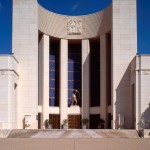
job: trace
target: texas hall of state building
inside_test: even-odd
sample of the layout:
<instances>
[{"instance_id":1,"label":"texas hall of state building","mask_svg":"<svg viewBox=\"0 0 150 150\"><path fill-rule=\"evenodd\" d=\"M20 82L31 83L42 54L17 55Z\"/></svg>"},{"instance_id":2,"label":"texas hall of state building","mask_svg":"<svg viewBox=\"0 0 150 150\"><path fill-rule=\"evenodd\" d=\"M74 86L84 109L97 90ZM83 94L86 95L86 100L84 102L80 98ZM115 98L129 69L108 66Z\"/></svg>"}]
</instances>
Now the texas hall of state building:
<instances>
[{"instance_id":1,"label":"texas hall of state building","mask_svg":"<svg viewBox=\"0 0 150 150\"><path fill-rule=\"evenodd\" d=\"M114 0L106 7L98 12L86 15L71 16L67 15L62 15L48 10L41 5L35 0L13 0L12 4L13 9L12 18L12 54L6 54L0 55L0 129L24 129L24 122L28 121L27 129L44 129L44 120L50 119L54 129L61 129L63 122L67 119L69 129L80 129L82 124L82 119L88 119L88 129L99 129L100 120L103 120L103 128L108 129L116 129L120 128L129 129L139 129L141 125L141 120L150 121L150 55L137 55L137 19L136 0Z\"/></svg>"}]
</instances>

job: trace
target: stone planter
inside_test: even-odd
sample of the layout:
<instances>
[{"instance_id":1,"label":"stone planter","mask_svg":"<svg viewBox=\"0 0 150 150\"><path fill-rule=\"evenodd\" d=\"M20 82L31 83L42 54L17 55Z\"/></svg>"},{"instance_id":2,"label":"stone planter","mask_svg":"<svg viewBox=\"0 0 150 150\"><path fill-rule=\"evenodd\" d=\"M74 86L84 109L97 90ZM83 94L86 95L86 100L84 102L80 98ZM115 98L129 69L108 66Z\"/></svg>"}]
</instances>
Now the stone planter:
<instances>
[{"instance_id":1,"label":"stone planter","mask_svg":"<svg viewBox=\"0 0 150 150\"><path fill-rule=\"evenodd\" d=\"M63 129L67 129L66 130L68 129L68 125L67 124L63 124Z\"/></svg>"},{"instance_id":2,"label":"stone planter","mask_svg":"<svg viewBox=\"0 0 150 150\"><path fill-rule=\"evenodd\" d=\"M143 129L139 130L139 136L145 138L150 138L150 129Z\"/></svg>"},{"instance_id":3,"label":"stone planter","mask_svg":"<svg viewBox=\"0 0 150 150\"><path fill-rule=\"evenodd\" d=\"M87 129L87 125L82 125L82 129Z\"/></svg>"},{"instance_id":4,"label":"stone planter","mask_svg":"<svg viewBox=\"0 0 150 150\"><path fill-rule=\"evenodd\" d=\"M45 126L45 129L52 129L52 124L47 125L49 126Z\"/></svg>"}]
</instances>

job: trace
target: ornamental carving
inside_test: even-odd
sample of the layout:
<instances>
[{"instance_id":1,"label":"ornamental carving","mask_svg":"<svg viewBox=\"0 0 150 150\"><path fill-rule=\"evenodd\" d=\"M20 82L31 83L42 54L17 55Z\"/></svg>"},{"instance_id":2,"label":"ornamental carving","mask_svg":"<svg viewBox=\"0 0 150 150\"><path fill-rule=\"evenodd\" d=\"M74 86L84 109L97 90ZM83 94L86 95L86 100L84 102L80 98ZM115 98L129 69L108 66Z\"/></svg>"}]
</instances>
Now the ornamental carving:
<instances>
[{"instance_id":1,"label":"ornamental carving","mask_svg":"<svg viewBox=\"0 0 150 150\"><path fill-rule=\"evenodd\" d=\"M68 21L67 26L67 31L68 35L81 35L82 33L82 21L80 20L76 20L72 19Z\"/></svg>"}]
</instances>

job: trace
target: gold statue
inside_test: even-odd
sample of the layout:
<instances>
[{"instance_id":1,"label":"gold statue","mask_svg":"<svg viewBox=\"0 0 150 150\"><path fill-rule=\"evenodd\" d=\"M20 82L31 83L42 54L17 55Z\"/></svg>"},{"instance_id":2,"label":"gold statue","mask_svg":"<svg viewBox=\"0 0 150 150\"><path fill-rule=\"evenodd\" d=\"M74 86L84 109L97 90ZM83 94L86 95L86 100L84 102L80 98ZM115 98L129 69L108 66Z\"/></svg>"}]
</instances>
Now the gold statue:
<instances>
[{"instance_id":1,"label":"gold statue","mask_svg":"<svg viewBox=\"0 0 150 150\"><path fill-rule=\"evenodd\" d=\"M78 93L80 95L79 91L75 89L74 88L75 93L73 94L72 95L72 104L70 105L77 105L77 98L76 94Z\"/></svg>"}]
</instances>

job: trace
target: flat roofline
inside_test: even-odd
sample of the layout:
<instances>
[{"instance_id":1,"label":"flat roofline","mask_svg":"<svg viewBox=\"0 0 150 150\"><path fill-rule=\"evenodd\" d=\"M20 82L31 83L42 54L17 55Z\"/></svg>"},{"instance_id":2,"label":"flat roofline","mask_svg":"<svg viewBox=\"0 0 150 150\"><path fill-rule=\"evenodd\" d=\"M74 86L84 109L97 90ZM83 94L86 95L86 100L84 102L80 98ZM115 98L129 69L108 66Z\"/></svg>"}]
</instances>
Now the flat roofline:
<instances>
[{"instance_id":1,"label":"flat roofline","mask_svg":"<svg viewBox=\"0 0 150 150\"><path fill-rule=\"evenodd\" d=\"M135 56L150 56L150 54L138 54Z\"/></svg>"}]
</instances>

